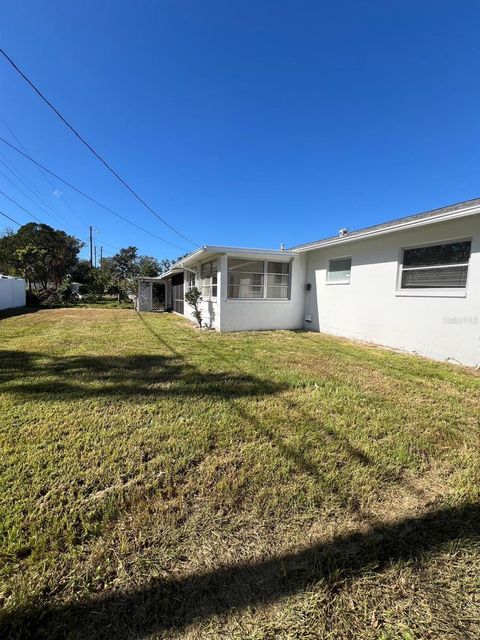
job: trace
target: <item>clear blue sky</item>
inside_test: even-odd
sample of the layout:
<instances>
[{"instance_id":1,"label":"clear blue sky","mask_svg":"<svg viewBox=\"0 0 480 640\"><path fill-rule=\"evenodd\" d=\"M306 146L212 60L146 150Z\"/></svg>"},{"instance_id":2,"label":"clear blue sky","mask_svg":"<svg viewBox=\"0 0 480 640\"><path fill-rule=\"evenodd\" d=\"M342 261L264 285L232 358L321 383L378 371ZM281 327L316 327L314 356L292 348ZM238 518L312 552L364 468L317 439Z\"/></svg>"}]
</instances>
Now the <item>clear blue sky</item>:
<instances>
[{"instance_id":1,"label":"clear blue sky","mask_svg":"<svg viewBox=\"0 0 480 640\"><path fill-rule=\"evenodd\" d=\"M198 243L279 248L329 235L345 226L352 229L480 195L480 3L476 0L275 1L249 0L192 0L126 1L3 0L0 27L1 45L75 126L162 215ZM191 249L142 207L99 164L4 61L0 60L0 112L33 156L113 208L166 239ZM136 244L142 253L171 258L182 252L134 230L55 183L84 222L80 223L39 173L0 145L0 150L70 223L66 228L85 240L89 223L99 230L95 241L117 247ZM0 174L0 188L29 208L32 203ZM29 218L0 195L0 208L22 223ZM54 221L35 208L36 215L57 226ZM1 136L11 137L0 120ZM9 174L0 163L0 173Z\"/></svg>"}]
</instances>

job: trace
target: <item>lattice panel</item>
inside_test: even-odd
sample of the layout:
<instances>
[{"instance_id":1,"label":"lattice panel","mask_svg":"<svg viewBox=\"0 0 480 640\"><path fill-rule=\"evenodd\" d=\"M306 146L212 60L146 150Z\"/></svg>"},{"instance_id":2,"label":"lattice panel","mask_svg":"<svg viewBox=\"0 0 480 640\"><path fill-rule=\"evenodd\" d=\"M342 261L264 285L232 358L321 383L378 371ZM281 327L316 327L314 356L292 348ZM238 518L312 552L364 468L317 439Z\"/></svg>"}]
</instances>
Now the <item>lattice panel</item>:
<instances>
[{"instance_id":1,"label":"lattice panel","mask_svg":"<svg viewBox=\"0 0 480 640\"><path fill-rule=\"evenodd\" d=\"M138 311L153 311L152 298L152 283L150 282L138 281Z\"/></svg>"}]
</instances>

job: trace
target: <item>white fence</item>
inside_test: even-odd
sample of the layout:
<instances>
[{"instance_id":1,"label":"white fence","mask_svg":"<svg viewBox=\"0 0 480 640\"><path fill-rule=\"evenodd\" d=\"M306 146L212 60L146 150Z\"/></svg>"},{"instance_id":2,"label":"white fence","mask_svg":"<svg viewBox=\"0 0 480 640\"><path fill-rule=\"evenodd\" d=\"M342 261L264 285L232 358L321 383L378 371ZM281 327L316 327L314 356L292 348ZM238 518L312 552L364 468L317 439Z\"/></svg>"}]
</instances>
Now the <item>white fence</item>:
<instances>
[{"instance_id":1,"label":"white fence","mask_svg":"<svg viewBox=\"0 0 480 640\"><path fill-rule=\"evenodd\" d=\"M0 275L0 310L5 309L25 306L26 302L26 284L24 279Z\"/></svg>"}]
</instances>

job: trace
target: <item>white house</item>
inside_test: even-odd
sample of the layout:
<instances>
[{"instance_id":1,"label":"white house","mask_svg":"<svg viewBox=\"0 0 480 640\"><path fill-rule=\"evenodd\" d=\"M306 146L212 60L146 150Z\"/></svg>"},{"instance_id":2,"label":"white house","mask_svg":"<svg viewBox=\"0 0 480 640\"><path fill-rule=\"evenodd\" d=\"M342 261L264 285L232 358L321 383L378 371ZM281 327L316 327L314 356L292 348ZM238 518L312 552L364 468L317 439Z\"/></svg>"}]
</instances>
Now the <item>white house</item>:
<instances>
[{"instance_id":1,"label":"white house","mask_svg":"<svg viewBox=\"0 0 480 640\"><path fill-rule=\"evenodd\" d=\"M473 366L480 365L480 198L351 232L342 229L338 236L307 243L284 250L266 250L205 245L173 265L172 269L157 281L165 283L166 305L191 319L191 309L184 301L184 292L189 287L196 285L203 294L202 310L207 325L220 331L234 331L276 329L306 329L324 332L417 353L440 360L449 360Z\"/></svg>"}]
</instances>

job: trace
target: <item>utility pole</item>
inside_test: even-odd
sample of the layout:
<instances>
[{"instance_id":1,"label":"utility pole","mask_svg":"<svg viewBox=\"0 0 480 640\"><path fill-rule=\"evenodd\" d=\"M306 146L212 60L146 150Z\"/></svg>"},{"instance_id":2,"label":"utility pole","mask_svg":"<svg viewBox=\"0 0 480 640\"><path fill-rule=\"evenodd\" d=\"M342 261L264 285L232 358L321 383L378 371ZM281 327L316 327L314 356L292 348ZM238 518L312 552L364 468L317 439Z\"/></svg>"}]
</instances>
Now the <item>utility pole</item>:
<instances>
[{"instance_id":1,"label":"utility pole","mask_svg":"<svg viewBox=\"0 0 480 640\"><path fill-rule=\"evenodd\" d=\"M103 270L103 246L101 246L100 249L100 270Z\"/></svg>"},{"instance_id":2,"label":"utility pole","mask_svg":"<svg viewBox=\"0 0 480 640\"><path fill-rule=\"evenodd\" d=\"M93 241L92 237L93 231L92 226L89 226L89 235L90 255L90 268L93 268L93 253L92 249L93 245Z\"/></svg>"},{"instance_id":3,"label":"utility pole","mask_svg":"<svg viewBox=\"0 0 480 640\"><path fill-rule=\"evenodd\" d=\"M95 244L94 249L94 264L95 270L97 267L97 248Z\"/></svg>"}]
</instances>

